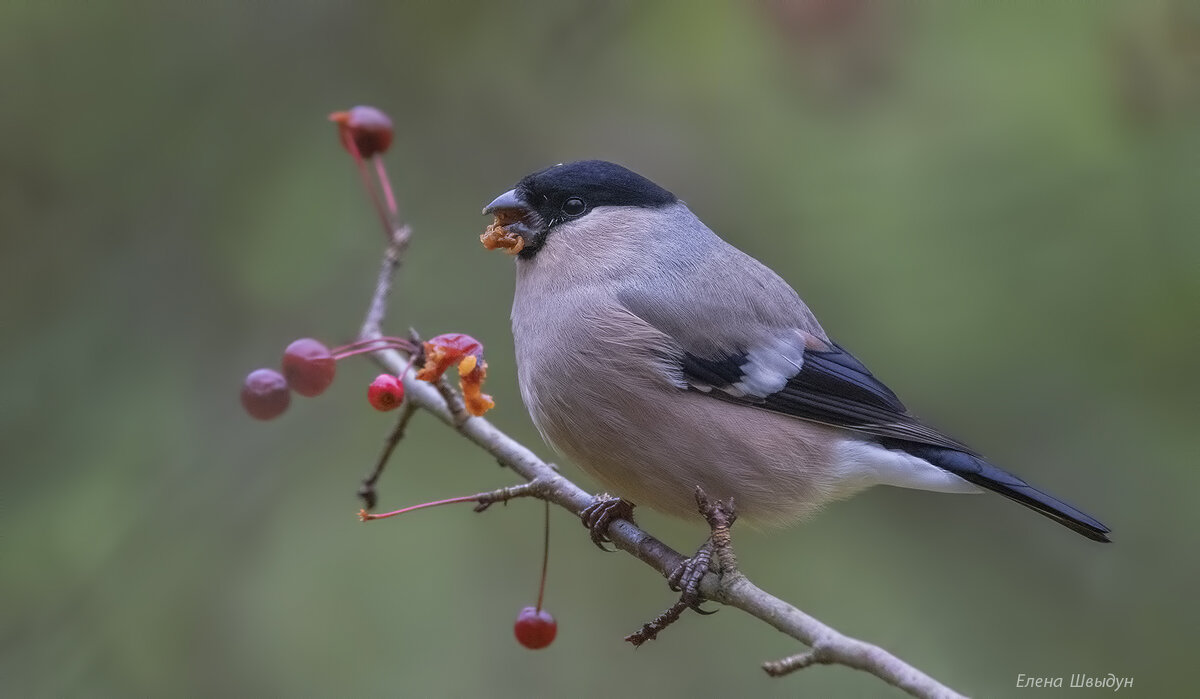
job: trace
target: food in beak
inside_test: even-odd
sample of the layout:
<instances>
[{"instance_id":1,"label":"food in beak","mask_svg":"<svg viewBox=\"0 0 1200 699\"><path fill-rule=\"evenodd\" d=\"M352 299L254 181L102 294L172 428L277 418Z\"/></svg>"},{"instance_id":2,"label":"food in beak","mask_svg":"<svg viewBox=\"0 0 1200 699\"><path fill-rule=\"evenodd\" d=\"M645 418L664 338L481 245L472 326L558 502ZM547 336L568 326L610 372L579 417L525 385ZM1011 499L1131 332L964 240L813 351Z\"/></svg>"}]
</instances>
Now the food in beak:
<instances>
[{"instance_id":1,"label":"food in beak","mask_svg":"<svg viewBox=\"0 0 1200 699\"><path fill-rule=\"evenodd\" d=\"M493 250L498 248L503 249L510 255L516 255L523 249L526 243L525 238L506 227L520 222L520 216L514 216L515 212L504 210L498 210L494 215L494 220L480 237L480 241L486 249Z\"/></svg>"}]
</instances>

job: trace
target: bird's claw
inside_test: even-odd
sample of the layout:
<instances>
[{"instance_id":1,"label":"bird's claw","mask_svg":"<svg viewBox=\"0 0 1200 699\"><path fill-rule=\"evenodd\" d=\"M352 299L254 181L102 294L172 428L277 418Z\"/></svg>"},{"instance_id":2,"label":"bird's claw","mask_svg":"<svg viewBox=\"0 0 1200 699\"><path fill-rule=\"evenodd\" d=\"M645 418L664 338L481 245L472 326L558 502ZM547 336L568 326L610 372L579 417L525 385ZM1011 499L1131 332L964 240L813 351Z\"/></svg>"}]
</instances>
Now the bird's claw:
<instances>
[{"instance_id":1,"label":"bird's claw","mask_svg":"<svg viewBox=\"0 0 1200 699\"><path fill-rule=\"evenodd\" d=\"M624 639L636 647L656 638L659 633L678 620L684 611L691 609L701 615L711 615L717 610L704 610L701 605L706 600L699 588L704 576L711 571L721 577L737 573L737 563L732 548L729 529L737 517L733 499L721 500L711 500L698 485L695 493L698 510L709 524L711 535L693 556L682 561L667 577L670 589L680 593L680 599L664 612Z\"/></svg>"},{"instance_id":2,"label":"bird's claw","mask_svg":"<svg viewBox=\"0 0 1200 699\"><path fill-rule=\"evenodd\" d=\"M705 599L699 591L699 585L705 574L711 570L720 576L737 571L736 558L733 553L729 529L737 518L733 498L726 500L710 499L701 487L697 486L695 494L698 510L710 526L711 536L697 551L694 556L682 562L668 577L668 584L671 590L681 592L680 601L698 613L707 615L716 612L702 609L700 605Z\"/></svg>"},{"instance_id":3,"label":"bird's claw","mask_svg":"<svg viewBox=\"0 0 1200 699\"><path fill-rule=\"evenodd\" d=\"M580 514L583 525L589 530L591 540L600 549L606 551L613 551L604 545L612 542L607 533L610 525L614 520L622 519L633 522L633 504L628 501L604 493L598 496L595 502L583 509Z\"/></svg>"},{"instance_id":4,"label":"bird's claw","mask_svg":"<svg viewBox=\"0 0 1200 699\"><path fill-rule=\"evenodd\" d=\"M668 577L668 587L673 591L680 592L680 601L696 612L703 615L713 614L717 610L705 610L700 606L705 600L699 590L699 585L705 574L710 573L713 554L713 544L711 538L701 546L693 556L682 561L671 573Z\"/></svg>"}]
</instances>

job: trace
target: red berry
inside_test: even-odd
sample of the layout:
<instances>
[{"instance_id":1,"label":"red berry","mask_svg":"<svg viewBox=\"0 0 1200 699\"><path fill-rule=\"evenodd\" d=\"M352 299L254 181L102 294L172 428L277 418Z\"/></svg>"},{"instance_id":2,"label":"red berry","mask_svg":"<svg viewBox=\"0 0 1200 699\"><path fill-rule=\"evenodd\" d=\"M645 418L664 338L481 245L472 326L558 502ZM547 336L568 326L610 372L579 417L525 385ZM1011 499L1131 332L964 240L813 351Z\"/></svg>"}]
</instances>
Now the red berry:
<instances>
[{"instance_id":1,"label":"red berry","mask_svg":"<svg viewBox=\"0 0 1200 699\"><path fill-rule=\"evenodd\" d=\"M353 153L349 143L351 139L360 156L365 159L386 152L392 143L393 136L392 121L385 113L378 109L368 106L356 106L350 110L331 114L329 119L337 123L344 148Z\"/></svg>"},{"instance_id":2,"label":"red berry","mask_svg":"<svg viewBox=\"0 0 1200 699\"><path fill-rule=\"evenodd\" d=\"M281 374L272 369L262 368L252 372L246 377L241 392L241 401L244 408L252 417L261 420L270 420L285 412L290 403L290 395L288 383Z\"/></svg>"},{"instance_id":3,"label":"red berry","mask_svg":"<svg viewBox=\"0 0 1200 699\"><path fill-rule=\"evenodd\" d=\"M531 606L522 609L514 625L514 633L520 644L530 649L541 649L551 644L556 636L557 628L557 623L551 614L544 610L540 610Z\"/></svg>"},{"instance_id":4,"label":"red berry","mask_svg":"<svg viewBox=\"0 0 1200 699\"><path fill-rule=\"evenodd\" d=\"M389 374L379 374L369 386L367 394L369 403L377 410L384 412L400 407L404 397L404 386L397 376Z\"/></svg>"},{"instance_id":5,"label":"red berry","mask_svg":"<svg viewBox=\"0 0 1200 699\"><path fill-rule=\"evenodd\" d=\"M328 348L317 340L310 338L302 338L293 342L286 348L282 363L283 373L292 389L301 395L310 397L319 395L325 391L333 381L336 373L336 361Z\"/></svg>"}]
</instances>

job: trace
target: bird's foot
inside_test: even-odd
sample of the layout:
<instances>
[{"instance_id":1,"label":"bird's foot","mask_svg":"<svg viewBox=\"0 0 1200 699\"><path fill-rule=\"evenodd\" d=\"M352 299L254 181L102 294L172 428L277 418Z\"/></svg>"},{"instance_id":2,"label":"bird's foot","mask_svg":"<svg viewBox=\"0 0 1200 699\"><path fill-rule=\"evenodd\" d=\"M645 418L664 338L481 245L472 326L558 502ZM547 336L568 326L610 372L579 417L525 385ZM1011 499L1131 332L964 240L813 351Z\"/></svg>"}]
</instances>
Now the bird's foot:
<instances>
[{"instance_id":1,"label":"bird's foot","mask_svg":"<svg viewBox=\"0 0 1200 699\"><path fill-rule=\"evenodd\" d=\"M695 495L699 512L704 516L710 527L711 535L692 557L685 560L667 577L670 589L681 593L680 601L701 614L713 613L700 608L700 604L704 599L699 590L700 583L706 573L714 571L719 577L737 570L737 561L732 549L730 530L737 517L733 499L726 500L710 499L701 487L697 486Z\"/></svg>"},{"instance_id":2,"label":"bird's foot","mask_svg":"<svg viewBox=\"0 0 1200 699\"><path fill-rule=\"evenodd\" d=\"M710 526L711 535L693 556L681 562L668 577L668 586L674 591L680 592L680 598L674 605L624 639L636 646L656 637L658 633L674 622L689 608L703 615L713 614L717 610L705 610L700 606L706 599L700 591L700 584L705 575L711 571L722 577L737 572L737 562L731 544L730 528L736 519L736 512L732 498L725 501L710 499L698 485L696 495L698 509Z\"/></svg>"},{"instance_id":3,"label":"bird's foot","mask_svg":"<svg viewBox=\"0 0 1200 699\"><path fill-rule=\"evenodd\" d=\"M622 519L632 522L634 505L630 502L603 492L597 497L596 501L579 512L583 524L589 531L592 542L603 551L612 551L604 545L612 542L607 533L610 525L614 520Z\"/></svg>"},{"instance_id":4,"label":"bird's foot","mask_svg":"<svg viewBox=\"0 0 1200 699\"><path fill-rule=\"evenodd\" d=\"M700 546L692 557L683 560L671 573L668 577L668 586L672 590L680 593L679 603L703 615L711 614L716 612L703 609L700 605L705 599L699 591L699 583L708 572L713 571L712 560L714 548L711 538Z\"/></svg>"}]
</instances>

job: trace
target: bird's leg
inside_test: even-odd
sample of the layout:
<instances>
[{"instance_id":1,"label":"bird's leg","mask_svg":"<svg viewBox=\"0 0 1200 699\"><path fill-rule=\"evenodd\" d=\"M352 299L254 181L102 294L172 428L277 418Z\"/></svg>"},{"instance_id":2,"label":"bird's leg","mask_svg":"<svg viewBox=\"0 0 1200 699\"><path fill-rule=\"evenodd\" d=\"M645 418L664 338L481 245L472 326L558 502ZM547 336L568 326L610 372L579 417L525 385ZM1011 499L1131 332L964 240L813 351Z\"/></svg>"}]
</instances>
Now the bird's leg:
<instances>
[{"instance_id":1,"label":"bird's leg","mask_svg":"<svg viewBox=\"0 0 1200 699\"><path fill-rule=\"evenodd\" d=\"M701 610L700 603L704 600L699 591L700 580L713 568L714 556L716 560L715 572L720 576L737 571L737 560L732 548L730 529L737 517L733 498L724 501L709 498L702 488L696 486L696 498L698 509L710 526L711 534L708 540L699 548L694 556L682 562L667 579L670 588L681 593L680 601L700 613L712 613Z\"/></svg>"},{"instance_id":2,"label":"bird's leg","mask_svg":"<svg viewBox=\"0 0 1200 699\"><path fill-rule=\"evenodd\" d=\"M700 606L704 599L699 590L699 585L704 576L713 569L714 557L716 561L715 572L720 576L737 572L737 562L731 544L730 528L737 518L733 500L710 500L705 492L697 485L696 496L698 509L710 526L711 533L708 539L691 558L686 559L677 566L667 578L670 589L681 592L680 598L674 605L624 639L636 646L656 638L659 632L675 622L689 608L703 615L715 613L704 609Z\"/></svg>"},{"instance_id":3,"label":"bird's leg","mask_svg":"<svg viewBox=\"0 0 1200 699\"><path fill-rule=\"evenodd\" d=\"M582 510L580 516L583 524L589 531L592 542L603 551L611 551L604 544L612 542L606 533L612 521L622 519L633 522L633 503L606 493L602 493L597 497L596 501Z\"/></svg>"},{"instance_id":4,"label":"bird's leg","mask_svg":"<svg viewBox=\"0 0 1200 699\"><path fill-rule=\"evenodd\" d=\"M713 554L713 545L711 538L698 548L693 556L682 561L671 573L668 577L668 585L671 590L680 592L680 603L691 608L698 613L707 615L714 612L703 609L700 605L704 600L698 589L700 580L711 570L711 561Z\"/></svg>"}]
</instances>

